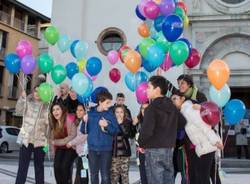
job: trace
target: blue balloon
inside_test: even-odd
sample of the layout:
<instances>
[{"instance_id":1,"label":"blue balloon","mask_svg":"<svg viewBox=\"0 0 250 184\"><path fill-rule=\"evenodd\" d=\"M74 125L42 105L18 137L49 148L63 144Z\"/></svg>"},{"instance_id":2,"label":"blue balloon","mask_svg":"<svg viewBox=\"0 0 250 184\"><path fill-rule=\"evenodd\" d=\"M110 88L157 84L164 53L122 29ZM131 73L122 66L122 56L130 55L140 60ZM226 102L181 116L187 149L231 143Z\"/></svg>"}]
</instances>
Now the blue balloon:
<instances>
[{"instance_id":1,"label":"blue balloon","mask_svg":"<svg viewBox=\"0 0 250 184\"><path fill-rule=\"evenodd\" d=\"M90 86L90 82L89 78L82 73L78 73L74 75L72 79L72 87L75 92L80 95L84 95L88 90Z\"/></svg>"},{"instance_id":2,"label":"blue balloon","mask_svg":"<svg viewBox=\"0 0 250 184\"><path fill-rule=\"evenodd\" d=\"M57 45L59 49L62 53L66 51L70 48L71 44L71 42L70 38L66 35L61 35L57 43Z\"/></svg>"},{"instance_id":3,"label":"blue balloon","mask_svg":"<svg viewBox=\"0 0 250 184\"><path fill-rule=\"evenodd\" d=\"M145 72L140 71L138 72L135 74L134 74L130 72L128 72L125 76L125 83L129 90L131 90L133 92L136 90L140 83L141 84L142 82L146 82L148 80L148 76L145 73Z\"/></svg>"},{"instance_id":4,"label":"blue balloon","mask_svg":"<svg viewBox=\"0 0 250 184\"><path fill-rule=\"evenodd\" d=\"M146 60L150 62L150 64L157 68L158 67L163 63L165 56L165 54L161 48L156 45L154 45L150 47L149 46L148 51L146 56Z\"/></svg>"},{"instance_id":5,"label":"blue balloon","mask_svg":"<svg viewBox=\"0 0 250 184\"><path fill-rule=\"evenodd\" d=\"M155 29L153 26L150 28L150 34L152 39L156 40L159 36L159 34Z\"/></svg>"},{"instance_id":6,"label":"blue balloon","mask_svg":"<svg viewBox=\"0 0 250 184\"><path fill-rule=\"evenodd\" d=\"M192 52L192 45L189 41L188 39L184 38L179 38L181 39L177 39L186 43L189 49L189 56Z\"/></svg>"},{"instance_id":7,"label":"blue balloon","mask_svg":"<svg viewBox=\"0 0 250 184\"><path fill-rule=\"evenodd\" d=\"M140 13L138 5L137 4L135 11L136 14L138 18L144 21L147 19Z\"/></svg>"},{"instance_id":8,"label":"blue balloon","mask_svg":"<svg viewBox=\"0 0 250 184\"><path fill-rule=\"evenodd\" d=\"M90 98L88 96L87 98L83 96L77 95L77 99L79 103L80 102L82 104L88 104L90 102Z\"/></svg>"},{"instance_id":9,"label":"blue balloon","mask_svg":"<svg viewBox=\"0 0 250 184\"><path fill-rule=\"evenodd\" d=\"M166 16L158 16L154 21L154 27L157 32L160 32L162 30L162 26L164 22L164 21L166 18Z\"/></svg>"},{"instance_id":10,"label":"blue balloon","mask_svg":"<svg viewBox=\"0 0 250 184\"><path fill-rule=\"evenodd\" d=\"M147 72L151 73L152 72L156 69L157 69L157 65L156 67L155 65L144 58L142 56L142 63L143 67Z\"/></svg>"},{"instance_id":11,"label":"blue balloon","mask_svg":"<svg viewBox=\"0 0 250 184\"><path fill-rule=\"evenodd\" d=\"M94 76L95 76L101 71L102 67L102 63L100 59L96 57L92 57L87 60L86 69L89 74L89 75Z\"/></svg>"},{"instance_id":12,"label":"blue balloon","mask_svg":"<svg viewBox=\"0 0 250 184\"><path fill-rule=\"evenodd\" d=\"M148 77L146 73L142 71L140 71L136 73L136 88L143 82L147 82L148 81Z\"/></svg>"},{"instance_id":13,"label":"blue balloon","mask_svg":"<svg viewBox=\"0 0 250 184\"><path fill-rule=\"evenodd\" d=\"M71 53L73 57L76 57L75 52L74 50L76 45L79 41L80 40L74 40L71 45L70 48Z\"/></svg>"},{"instance_id":14,"label":"blue balloon","mask_svg":"<svg viewBox=\"0 0 250 184\"><path fill-rule=\"evenodd\" d=\"M218 90L215 87L211 85L209 89L209 95L212 101L218 105L220 107L224 107L229 100L231 96L231 92L229 86L226 84L222 89Z\"/></svg>"},{"instance_id":15,"label":"blue balloon","mask_svg":"<svg viewBox=\"0 0 250 184\"><path fill-rule=\"evenodd\" d=\"M108 93L108 89L104 87L98 87L92 92L91 97L91 99L93 103L98 103L97 100L97 94L99 94L101 92L107 91Z\"/></svg>"},{"instance_id":16,"label":"blue balloon","mask_svg":"<svg viewBox=\"0 0 250 184\"><path fill-rule=\"evenodd\" d=\"M162 26L162 31L165 37L168 41L173 42L175 41L182 35L183 31L183 22L181 18L179 16L175 15L169 15L164 21L164 22Z\"/></svg>"},{"instance_id":17,"label":"blue balloon","mask_svg":"<svg viewBox=\"0 0 250 184\"><path fill-rule=\"evenodd\" d=\"M78 65L76 63L72 62L71 62L66 65L66 69L67 75L69 79L73 79L72 78L75 74L79 72Z\"/></svg>"},{"instance_id":18,"label":"blue balloon","mask_svg":"<svg viewBox=\"0 0 250 184\"><path fill-rule=\"evenodd\" d=\"M10 73L15 74L19 72L21 67L21 61L19 57L17 57L19 56L13 53L10 53L6 55L4 59L5 66Z\"/></svg>"},{"instance_id":19,"label":"blue balloon","mask_svg":"<svg viewBox=\"0 0 250 184\"><path fill-rule=\"evenodd\" d=\"M89 78L88 77L89 81L89 86L87 90L82 96L85 98L89 98L91 95L93 91L93 81Z\"/></svg>"},{"instance_id":20,"label":"blue balloon","mask_svg":"<svg viewBox=\"0 0 250 184\"><path fill-rule=\"evenodd\" d=\"M235 125L239 123L244 116L246 112L246 108L244 103L241 100L237 99L232 99L234 100L230 100L226 105L224 109L224 113L225 121L228 125Z\"/></svg>"},{"instance_id":21,"label":"blue balloon","mask_svg":"<svg viewBox=\"0 0 250 184\"><path fill-rule=\"evenodd\" d=\"M86 54L87 51L89 47L87 43L82 41L78 41L74 46L74 54L76 59L79 60L83 59Z\"/></svg>"}]
</instances>

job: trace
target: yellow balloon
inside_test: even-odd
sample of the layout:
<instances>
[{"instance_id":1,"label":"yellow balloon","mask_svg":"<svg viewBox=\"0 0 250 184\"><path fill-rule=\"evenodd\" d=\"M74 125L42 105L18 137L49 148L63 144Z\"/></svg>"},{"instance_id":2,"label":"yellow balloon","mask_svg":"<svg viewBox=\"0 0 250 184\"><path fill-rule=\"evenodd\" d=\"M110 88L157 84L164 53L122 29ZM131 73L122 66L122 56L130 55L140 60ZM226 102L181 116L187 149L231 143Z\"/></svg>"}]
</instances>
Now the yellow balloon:
<instances>
[{"instance_id":1,"label":"yellow balloon","mask_svg":"<svg viewBox=\"0 0 250 184\"><path fill-rule=\"evenodd\" d=\"M83 72L85 69L87 61L85 59L81 59L83 60L78 61L78 66L79 72Z\"/></svg>"},{"instance_id":2,"label":"yellow balloon","mask_svg":"<svg viewBox=\"0 0 250 184\"><path fill-rule=\"evenodd\" d=\"M155 3L159 5L161 2L161 0L153 0Z\"/></svg>"},{"instance_id":3,"label":"yellow balloon","mask_svg":"<svg viewBox=\"0 0 250 184\"><path fill-rule=\"evenodd\" d=\"M188 28L189 26L189 19L187 15L184 17L184 28Z\"/></svg>"}]
</instances>

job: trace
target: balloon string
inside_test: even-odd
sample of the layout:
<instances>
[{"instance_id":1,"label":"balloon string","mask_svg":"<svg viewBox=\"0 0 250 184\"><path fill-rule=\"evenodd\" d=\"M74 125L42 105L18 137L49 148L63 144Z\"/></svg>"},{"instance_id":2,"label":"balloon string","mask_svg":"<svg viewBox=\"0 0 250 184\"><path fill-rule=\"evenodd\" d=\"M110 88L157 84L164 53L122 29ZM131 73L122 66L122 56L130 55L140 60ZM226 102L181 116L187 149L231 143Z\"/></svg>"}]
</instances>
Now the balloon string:
<instances>
[{"instance_id":1,"label":"balloon string","mask_svg":"<svg viewBox=\"0 0 250 184\"><path fill-rule=\"evenodd\" d=\"M18 74L15 74L18 79L20 85L22 89L22 91L25 91L25 87L24 86L26 85L27 81L26 75L24 73L23 76L23 82L21 82L21 80Z\"/></svg>"},{"instance_id":2,"label":"balloon string","mask_svg":"<svg viewBox=\"0 0 250 184\"><path fill-rule=\"evenodd\" d=\"M223 145L225 146L228 138L229 132L232 126L230 126L227 132L227 134Z\"/></svg>"}]
</instances>

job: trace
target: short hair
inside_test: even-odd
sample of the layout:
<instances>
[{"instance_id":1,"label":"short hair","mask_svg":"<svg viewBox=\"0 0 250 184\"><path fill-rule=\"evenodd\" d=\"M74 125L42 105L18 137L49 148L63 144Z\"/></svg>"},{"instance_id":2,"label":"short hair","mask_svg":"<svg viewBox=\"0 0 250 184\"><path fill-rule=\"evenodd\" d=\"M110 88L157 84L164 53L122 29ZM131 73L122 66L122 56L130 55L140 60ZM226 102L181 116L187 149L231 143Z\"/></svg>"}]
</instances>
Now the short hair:
<instances>
[{"instance_id":1,"label":"short hair","mask_svg":"<svg viewBox=\"0 0 250 184\"><path fill-rule=\"evenodd\" d=\"M117 98L120 97L121 98L125 98L125 97L124 93L117 93Z\"/></svg>"},{"instance_id":2,"label":"short hair","mask_svg":"<svg viewBox=\"0 0 250 184\"><path fill-rule=\"evenodd\" d=\"M193 81L192 76L185 74L180 75L177 79L177 81L184 80L186 82L188 83L186 84L190 84L188 85L193 86L194 85Z\"/></svg>"},{"instance_id":3,"label":"short hair","mask_svg":"<svg viewBox=\"0 0 250 184\"><path fill-rule=\"evenodd\" d=\"M107 91L101 91L101 92L97 94L97 102L99 103L100 102L104 102L106 100L112 100L113 98L111 93Z\"/></svg>"},{"instance_id":4,"label":"short hair","mask_svg":"<svg viewBox=\"0 0 250 184\"><path fill-rule=\"evenodd\" d=\"M178 90L175 90L172 94L171 96L176 95L181 97L185 97L186 99L185 95Z\"/></svg>"},{"instance_id":5,"label":"short hair","mask_svg":"<svg viewBox=\"0 0 250 184\"><path fill-rule=\"evenodd\" d=\"M149 80L149 81L152 85L155 89L156 88L159 87L161 92L161 94L165 96L166 95L168 91L168 87L169 83L163 76L152 76Z\"/></svg>"}]
</instances>

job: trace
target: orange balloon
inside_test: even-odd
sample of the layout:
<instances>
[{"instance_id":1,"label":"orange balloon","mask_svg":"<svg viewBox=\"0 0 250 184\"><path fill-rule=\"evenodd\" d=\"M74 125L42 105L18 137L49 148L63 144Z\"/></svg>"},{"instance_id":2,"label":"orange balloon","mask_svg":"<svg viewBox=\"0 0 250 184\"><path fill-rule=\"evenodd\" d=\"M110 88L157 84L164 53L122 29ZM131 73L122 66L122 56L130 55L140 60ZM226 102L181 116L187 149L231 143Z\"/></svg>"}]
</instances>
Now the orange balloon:
<instances>
[{"instance_id":1,"label":"orange balloon","mask_svg":"<svg viewBox=\"0 0 250 184\"><path fill-rule=\"evenodd\" d=\"M208 78L209 80L216 89L218 90L222 89L222 88L227 82L230 76L230 70L229 66L222 60L216 59L209 64L207 71Z\"/></svg>"},{"instance_id":2,"label":"orange balloon","mask_svg":"<svg viewBox=\"0 0 250 184\"><path fill-rule=\"evenodd\" d=\"M144 22L140 24L138 28L138 32L140 35L141 36L145 38L145 37L149 37L150 35L150 31L146 23L144 23Z\"/></svg>"},{"instance_id":3,"label":"orange balloon","mask_svg":"<svg viewBox=\"0 0 250 184\"><path fill-rule=\"evenodd\" d=\"M141 57L139 53L133 50L130 50L126 55L124 59L125 66L129 69L128 70L132 72L133 73L135 73L140 69L141 65Z\"/></svg>"}]
</instances>

